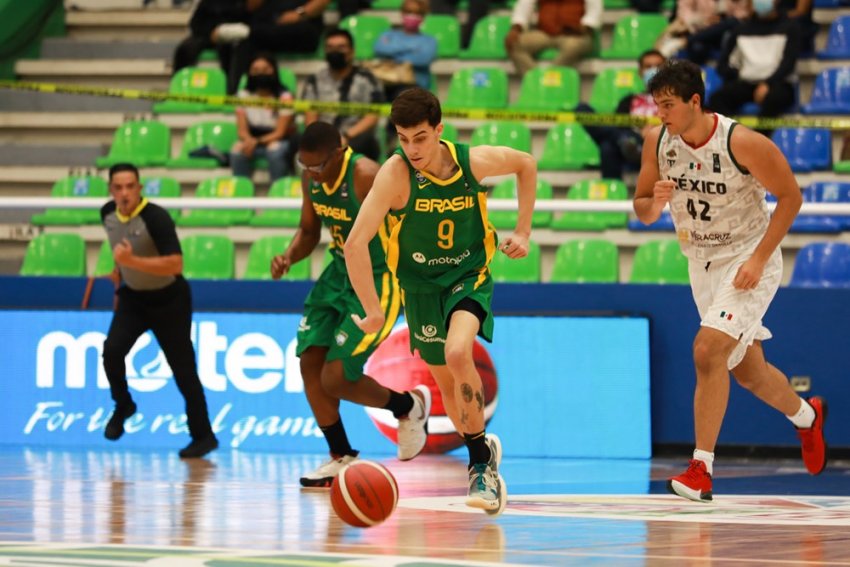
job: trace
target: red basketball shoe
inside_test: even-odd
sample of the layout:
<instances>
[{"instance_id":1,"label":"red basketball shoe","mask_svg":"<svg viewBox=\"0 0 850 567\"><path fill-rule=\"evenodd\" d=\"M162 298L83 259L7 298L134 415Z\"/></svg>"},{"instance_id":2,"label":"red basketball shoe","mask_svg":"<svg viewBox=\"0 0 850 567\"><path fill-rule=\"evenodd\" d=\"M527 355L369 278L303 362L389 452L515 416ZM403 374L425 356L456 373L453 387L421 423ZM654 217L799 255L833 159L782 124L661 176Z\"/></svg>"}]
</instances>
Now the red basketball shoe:
<instances>
[{"instance_id":1,"label":"red basketball shoe","mask_svg":"<svg viewBox=\"0 0 850 567\"><path fill-rule=\"evenodd\" d=\"M696 459L691 459L687 470L683 473L668 480L667 488L669 492L688 499L700 502L712 501L712 477L708 472L704 462Z\"/></svg>"},{"instance_id":2,"label":"red basketball shoe","mask_svg":"<svg viewBox=\"0 0 850 567\"><path fill-rule=\"evenodd\" d=\"M827 448L823 433L823 427L827 414L827 403L820 397L817 396L806 399L807 403L814 409L815 417L811 427L804 429L798 429L797 432L800 438L802 447L802 457L809 474L816 475L823 471L827 463Z\"/></svg>"}]
</instances>

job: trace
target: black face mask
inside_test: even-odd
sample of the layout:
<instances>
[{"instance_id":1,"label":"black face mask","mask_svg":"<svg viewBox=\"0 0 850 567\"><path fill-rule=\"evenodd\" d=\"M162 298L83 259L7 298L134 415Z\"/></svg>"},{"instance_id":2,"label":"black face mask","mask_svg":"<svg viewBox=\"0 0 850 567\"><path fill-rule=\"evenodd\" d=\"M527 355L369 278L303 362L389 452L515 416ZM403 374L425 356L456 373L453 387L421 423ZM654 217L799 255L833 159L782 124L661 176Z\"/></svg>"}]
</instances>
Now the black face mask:
<instances>
[{"instance_id":1,"label":"black face mask","mask_svg":"<svg viewBox=\"0 0 850 567\"><path fill-rule=\"evenodd\" d=\"M348 62L345 53L337 52L330 52L326 54L325 58L330 68L334 70L340 70L344 69L348 66Z\"/></svg>"},{"instance_id":2,"label":"black face mask","mask_svg":"<svg viewBox=\"0 0 850 567\"><path fill-rule=\"evenodd\" d=\"M277 78L271 74L259 74L257 75L249 75L246 86L247 90L251 92L256 92L262 90L269 91L276 93L279 89L279 84Z\"/></svg>"}]
</instances>

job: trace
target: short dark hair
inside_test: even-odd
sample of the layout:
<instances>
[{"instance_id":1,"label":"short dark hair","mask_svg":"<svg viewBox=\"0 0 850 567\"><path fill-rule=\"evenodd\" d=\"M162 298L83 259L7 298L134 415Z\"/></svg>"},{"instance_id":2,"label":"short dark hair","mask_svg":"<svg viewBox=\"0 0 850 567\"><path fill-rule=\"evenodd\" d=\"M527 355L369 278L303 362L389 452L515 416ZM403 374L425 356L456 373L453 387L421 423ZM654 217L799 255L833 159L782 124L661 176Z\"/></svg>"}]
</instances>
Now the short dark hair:
<instances>
[{"instance_id":1,"label":"short dark hair","mask_svg":"<svg viewBox=\"0 0 850 567\"><path fill-rule=\"evenodd\" d=\"M109 181L111 182L114 176L115 175L122 172L132 172L135 176L137 181L141 180L138 168L134 165L130 163L124 162L122 163L117 163L111 166L109 170Z\"/></svg>"},{"instance_id":2,"label":"short dark hair","mask_svg":"<svg viewBox=\"0 0 850 567\"><path fill-rule=\"evenodd\" d=\"M352 34L348 30L340 28L334 28L325 33L325 41L331 37L340 36L346 37L351 48L354 49L354 40Z\"/></svg>"},{"instance_id":3,"label":"short dark hair","mask_svg":"<svg viewBox=\"0 0 850 567\"><path fill-rule=\"evenodd\" d=\"M436 127L441 121L441 104L435 95L429 91L420 87L413 87L404 90L392 101L390 120L396 126L406 128L412 127L426 120L431 127Z\"/></svg>"},{"instance_id":4,"label":"short dark hair","mask_svg":"<svg viewBox=\"0 0 850 567\"><path fill-rule=\"evenodd\" d=\"M299 145L300 149L308 152L319 151L329 151L341 147L341 138L338 129L333 125L326 122L316 121L307 126L302 135Z\"/></svg>"},{"instance_id":5,"label":"short dark hair","mask_svg":"<svg viewBox=\"0 0 850 567\"><path fill-rule=\"evenodd\" d=\"M699 96L700 106L704 106L705 92L705 87L702 75L702 69L693 62L682 59L669 59L659 67L658 71L652 78L647 86L649 91L652 95L669 94L680 97L683 101L689 101L695 93Z\"/></svg>"},{"instance_id":6,"label":"short dark hair","mask_svg":"<svg viewBox=\"0 0 850 567\"><path fill-rule=\"evenodd\" d=\"M649 49L640 54L638 61L639 65L642 65L645 58L652 56L657 56L662 58L662 60L666 60L666 57L659 50L655 49Z\"/></svg>"}]
</instances>

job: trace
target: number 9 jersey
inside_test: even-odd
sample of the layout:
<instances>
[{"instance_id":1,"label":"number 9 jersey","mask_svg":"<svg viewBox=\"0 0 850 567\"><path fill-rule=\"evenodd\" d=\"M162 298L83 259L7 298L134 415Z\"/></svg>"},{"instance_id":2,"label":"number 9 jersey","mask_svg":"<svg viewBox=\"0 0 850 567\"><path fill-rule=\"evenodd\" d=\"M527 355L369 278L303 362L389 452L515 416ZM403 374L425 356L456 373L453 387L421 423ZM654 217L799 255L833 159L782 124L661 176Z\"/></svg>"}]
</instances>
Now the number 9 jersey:
<instances>
[{"instance_id":1,"label":"number 9 jersey","mask_svg":"<svg viewBox=\"0 0 850 567\"><path fill-rule=\"evenodd\" d=\"M450 179L442 180L414 168L400 149L396 151L406 162L409 170L410 196L404 210L394 212L401 220L392 230L387 256L387 264L398 278L403 289L411 291L425 291L449 288L469 274L479 272L483 281L489 273L488 265L496 249L497 237L494 229L487 220L486 205L486 189L472 177L469 161L469 147L464 144L456 144L443 140L458 165L458 170Z\"/></svg>"},{"instance_id":2,"label":"number 9 jersey","mask_svg":"<svg viewBox=\"0 0 850 567\"><path fill-rule=\"evenodd\" d=\"M730 147L731 135L738 123L720 114L714 114L714 129L708 140L698 147L691 146L678 135L672 136L662 126L656 150L661 180L673 180L676 184L670 204L670 210L682 251L689 259L706 262L737 256L752 251L762 239L769 221L769 214L765 199L765 189L751 174L736 162Z\"/></svg>"}]
</instances>

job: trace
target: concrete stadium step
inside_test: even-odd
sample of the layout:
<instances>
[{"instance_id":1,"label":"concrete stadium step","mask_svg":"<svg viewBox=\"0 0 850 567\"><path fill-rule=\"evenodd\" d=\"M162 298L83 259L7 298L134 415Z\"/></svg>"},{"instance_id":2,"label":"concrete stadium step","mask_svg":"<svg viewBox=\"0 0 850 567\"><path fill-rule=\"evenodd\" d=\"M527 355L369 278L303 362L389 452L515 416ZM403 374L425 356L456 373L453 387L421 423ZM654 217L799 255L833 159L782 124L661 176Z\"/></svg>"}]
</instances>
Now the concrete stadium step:
<instances>
[{"instance_id":1,"label":"concrete stadium step","mask_svg":"<svg viewBox=\"0 0 850 567\"><path fill-rule=\"evenodd\" d=\"M68 37L78 39L111 41L146 40L179 40L188 34L188 23L191 13L187 10L116 10L114 11L70 11L66 13L66 25Z\"/></svg>"},{"instance_id":2,"label":"concrete stadium step","mask_svg":"<svg viewBox=\"0 0 850 567\"><path fill-rule=\"evenodd\" d=\"M37 144L3 143L0 147L0 165L33 166L53 165L58 166L83 166L94 163L95 159L106 152L102 144L92 144L70 143L65 145L57 144Z\"/></svg>"},{"instance_id":3,"label":"concrete stadium step","mask_svg":"<svg viewBox=\"0 0 850 567\"><path fill-rule=\"evenodd\" d=\"M27 112L39 112L43 111L60 112L108 112L137 113L150 112L153 103L146 101L84 95L57 94L34 92L14 91L0 89L0 106L4 111Z\"/></svg>"},{"instance_id":4,"label":"concrete stadium step","mask_svg":"<svg viewBox=\"0 0 850 567\"><path fill-rule=\"evenodd\" d=\"M41 49L41 57L47 59L86 59L90 60L103 58L118 59L160 59L171 60L178 42L177 40L145 41L122 41L108 42L92 40L84 40L68 38L48 38L43 41Z\"/></svg>"}]
</instances>

